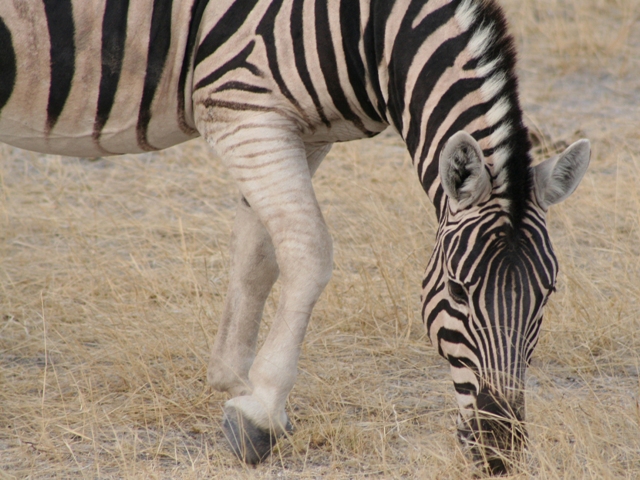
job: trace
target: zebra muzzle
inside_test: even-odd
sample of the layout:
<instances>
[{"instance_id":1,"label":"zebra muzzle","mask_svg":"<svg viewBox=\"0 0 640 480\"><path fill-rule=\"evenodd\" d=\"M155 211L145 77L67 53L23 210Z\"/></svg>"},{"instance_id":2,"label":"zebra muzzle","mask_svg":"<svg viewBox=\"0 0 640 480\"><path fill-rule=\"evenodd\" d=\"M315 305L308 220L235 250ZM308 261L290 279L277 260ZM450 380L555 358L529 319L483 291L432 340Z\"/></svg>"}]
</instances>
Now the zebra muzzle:
<instances>
[{"instance_id":1,"label":"zebra muzzle","mask_svg":"<svg viewBox=\"0 0 640 480\"><path fill-rule=\"evenodd\" d=\"M527 441L527 433L523 422L525 414L524 392L521 391L507 397L503 396L488 388L483 388L477 396L476 404L472 414L466 418L461 416L458 427L458 437L463 446L467 449L478 466L487 473L493 475L504 475L518 470L523 461L523 455Z\"/></svg>"}]
</instances>

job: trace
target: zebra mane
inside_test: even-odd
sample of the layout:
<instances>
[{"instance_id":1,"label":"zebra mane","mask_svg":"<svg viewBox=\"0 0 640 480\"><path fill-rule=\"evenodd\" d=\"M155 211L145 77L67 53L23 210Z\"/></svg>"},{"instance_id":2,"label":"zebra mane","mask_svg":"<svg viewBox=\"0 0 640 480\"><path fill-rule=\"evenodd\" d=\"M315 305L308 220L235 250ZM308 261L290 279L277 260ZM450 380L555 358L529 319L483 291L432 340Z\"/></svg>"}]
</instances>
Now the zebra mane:
<instances>
[{"instance_id":1,"label":"zebra mane","mask_svg":"<svg viewBox=\"0 0 640 480\"><path fill-rule=\"evenodd\" d=\"M498 72L504 76L505 81L501 91L495 98L507 100L509 108L503 115L501 120L494 124L486 134L491 135L496 134L499 139L491 149L483 151L486 157L494 155L494 176L499 186L495 195L504 199L511 222L512 232L516 234L524 217L532 185L532 179L530 169L532 162L530 141L527 129L523 122L523 116L519 100L518 81L515 70L517 59L514 39L509 32L507 23L503 10L495 0L464 0L463 4L476 5L472 29L472 35L489 26L491 33L490 40L483 52L476 60L477 64L474 68L481 69L495 63L487 75L489 78ZM503 139L498 132L503 125L509 125L509 133Z\"/></svg>"}]
</instances>

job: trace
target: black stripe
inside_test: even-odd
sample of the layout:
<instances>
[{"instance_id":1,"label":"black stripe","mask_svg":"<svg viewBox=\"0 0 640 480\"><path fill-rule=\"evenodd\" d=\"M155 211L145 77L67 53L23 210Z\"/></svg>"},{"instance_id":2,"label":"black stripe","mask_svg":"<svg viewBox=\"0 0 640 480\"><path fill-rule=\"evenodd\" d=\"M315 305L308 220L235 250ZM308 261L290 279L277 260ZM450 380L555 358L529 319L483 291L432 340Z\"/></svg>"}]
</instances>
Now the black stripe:
<instances>
[{"instance_id":1,"label":"black stripe","mask_svg":"<svg viewBox=\"0 0 640 480\"><path fill-rule=\"evenodd\" d=\"M284 0L273 0L256 29L256 34L262 36L266 52L268 64L273 78L281 92L288 101L304 116L304 112L296 98L292 94L284 81L281 73L276 50L274 30L275 26L275 21Z\"/></svg>"},{"instance_id":2,"label":"black stripe","mask_svg":"<svg viewBox=\"0 0 640 480\"><path fill-rule=\"evenodd\" d=\"M479 57L478 58L474 58L470 60L463 66L463 70L467 71L476 69L479 65L482 59L483 58Z\"/></svg>"},{"instance_id":3,"label":"black stripe","mask_svg":"<svg viewBox=\"0 0 640 480\"><path fill-rule=\"evenodd\" d=\"M487 219L491 214L482 214L478 217L483 222L477 222L477 226L465 230L463 235L460 236L460 241L462 245L468 245L470 250L463 263L456 262L456 266L459 270L461 275L466 277L471 273L470 283L482 282L485 276L482 270L478 268L471 270L474 266L478 258L483 254L484 258L483 266L486 265L499 255L503 255L502 249L505 245L505 236L498 236L503 229L502 225L496 227L500 216L507 214L503 212L499 215L493 216L488 222ZM472 235L477 237L475 243L470 245L469 240ZM491 248L485 250L487 243L492 243Z\"/></svg>"},{"instance_id":4,"label":"black stripe","mask_svg":"<svg viewBox=\"0 0 640 480\"><path fill-rule=\"evenodd\" d=\"M303 9L304 3L301 1L293 2L290 21L291 26L290 31L293 48L295 62L298 74L313 102L321 121L329 128L330 123L325 114L323 105L321 103L317 92L313 83L307 66L303 34Z\"/></svg>"},{"instance_id":5,"label":"black stripe","mask_svg":"<svg viewBox=\"0 0 640 480\"><path fill-rule=\"evenodd\" d=\"M114 103L122 68L127 32L127 19L129 0L107 0L104 13L102 25L101 68L101 76L94 128L92 136L96 143L109 117Z\"/></svg>"},{"instance_id":6,"label":"black stripe","mask_svg":"<svg viewBox=\"0 0 640 480\"><path fill-rule=\"evenodd\" d=\"M424 6L424 2L412 2L402 22L394 42L389 63L389 95L388 106L391 119L399 132L403 132L403 123L402 116L405 106L404 102L406 86L405 81L406 75L419 49L432 34L454 16L459 0L456 0L436 10L425 17L416 28L412 28L413 22ZM412 115L421 115L423 107L435 84L444 70L453 64L461 47L451 39L443 43L428 60L415 84L413 97L410 104ZM462 34L461 37L468 38L468 34ZM463 47L467 44L465 39ZM414 120L420 122L420 118Z\"/></svg>"},{"instance_id":7,"label":"black stripe","mask_svg":"<svg viewBox=\"0 0 640 480\"><path fill-rule=\"evenodd\" d=\"M0 19L0 106L0 113L6 104L11 96L14 88L17 71L15 51L13 47L11 34L1 16Z\"/></svg>"},{"instance_id":8,"label":"black stripe","mask_svg":"<svg viewBox=\"0 0 640 480\"><path fill-rule=\"evenodd\" d=\"M475 346L470 343L462 333L445 327L441 327L437 333L437 337L439 341L443 340L449 343L456 344L461 344L467 347L471 351L477 354Z\"/></svg>"},{"instance_id":9,"label":"black stripe","mask_svg":"<svg viewBox=\"0 0 640 480\"><path fill-rule=\"evenodd\" d=\"M336 56L330 31L330 26L328 12L328 5L326 0L315 0L315 6L316 28L316 42L318 58L328 91L335 106L343 117L345 119L351 122L360 130L368 136L374 135L374 132L367 131L362 121L353 111L340 84Z\"/></svg>"},{"instance_id":10,"label":"black stripe","mask_svg":"<svg viewBox=\"0 0 640 480\"><path fill-rule=\"evenodd\" d=\"M458 368L466 368L470 369L477 374L479 373L478 367L469 359L465 357L456 357L449 355L447 359L453 367Z\"/></svg>"},{"instance_id":11,"label":"black stripe","mask_svg":"<svg viewBox=\"0 0 640 480\"><path fill-rule=\"evenodd\" d=\"M442 299L434 306L427 317L428 318L424 318L424 311L423 313L423 317L429 332L433 323L437 317L443 310L447 315L460 321L466 325L469 319L463 314L453 308L450 304L448 300ZM423 306L423 308L426 306L426 302Z\"/></svg>"},{"instance_id":12,"label":"black stripe","mask_svg":"<svg viewBox=\"0 0 640 480\"><path fill-rule=\"evenodd\" d=\"M506 123L506 119L503 118L495 124L491 126L473 132L469 132L474 139L479 142L483 139L488 137L495 132L498 128ZM487 158L486 150L483 150L483 155Z\"/></svg>"},{"instance_id":13,"label":"black stripe","mask_svg":"<svg viewBox=\"0 0 640 480\"><path fill-rule=\"evenodd\" d=\"M154 0L151 22L146 72L141 103L139 111L137 127L137 137L138 145L144 150L154 150L155 148L148 143L147 131L151 118L151 106L162 75L171 44L171 17L173 0Z\"/></svg>"},{"instance_id":14,"label":"black stripe","mask_svg":"<svg viewBox=\"0 0 640 480\"><path fill-rule=\"evenodd\" d=\"M387 105L380 84L378 73L378 67L382 64L384 57L385 32L388 19L395 3L395 0L389 0L382 2L372 2L367 24L364 29L363 38L365 53L371 85L376 94L377 110L387 123L389 122L387 115Z\"/></svg>"},{"instance_id":15,"label":"black stripe","mask_svg":"<svg viewBox=\"0 0 640 480\"><path fill-rule=\"evenodd\" d=\"M555 259L548 235L545 234L544 226L536 228L523 222L522 227L523 232L528 232L532 243L532 247L527 249L527 255L531 260L533 268L541 275L544 288L549 288L553 285L554 281L552 277L557 269L557 260Z\"/></svg>"},{"instance_id":16,"label":"black stripe","mask_svg":"<svg viewBox=\"0 0 640 480\"><path fill-rule=\"evenodd\" d=\"M259 0L235 0L231 6L208 33L198 47L194 63L194 68L205 59L212 54L223 44L236 34Z\"/></svg>"},{"instance_id":17,"label":"black stripe","mask_svg":"<svg viewBox=\"0 0 640 480\"><path fill-rule=\"evenodd\" d=\"M545 241L536 237L540 234L523 223L522 228L530 232L531 238L531 243L527 243L523 245L525 259L523 263L528 272L529 278L536 278L537 274L540 278L540 287L546 289L550 288L554 281L550 277L553 268L553 264L549 254L543 251L541 243Z\"/></svg>"},{"instance_id":18,"label":"black stripe","mask_svg":"<svg viewBox=\"0 0 640 480\"><path fill-rule=\"evenodd\" d=\"M426 288L428 283L432 280L432 276L436 276L435 280L432 281L437 285L431 289L423 299L423 304L426 306L436 294L444 289L443 271L443 267L440 262L434 262L429 264L432 268L426 271L422 284L422 289ZM432 256L441 256L440 249L433 251Z\"/></svg>"},{"instance_id":19,"label":"black stripe","mask_svg":"<svg viewBox=\"0 0 640 480\"><path fill-rule=\"evenodd\" d=\"M47 117L46 130L48 134L55 125L63 109L69 95L75 70L75 43L74 39L75 29L72 8L72 0L43 0L49 33L50 45L51 77L47 110Z\"/></svg>"},{"instance_id":20,"label":"black stripe","mask_svg":"<svg viewBox=\"0 0 640 480\"><path fill-rule=\"evenodd\" d=\"M540 328L543 320L542 314L538 319L528 326L527 338L529 342L526 349L525 356L525 362L528 367L530 365L532 356L539 339Z\"/></svg>"},{"instance_id":21,"label":"black stripe","mask_svg":"<svg viewBox=\"0 0 640 480\"><path fill-rule=\"evenodd\" d=\"M227 73L236 69L245 68L258 77L261 72L254 65L247 62L246 60L252 52L255 46L255 42L251 41L243 50L234 57L219 68L210 73L209 75L198 82L194 89L194 91L206 86L218 80Z\"/></svg>"},{"instance_id":22,"label":"black stripe","mask_svg":"<svg viewBox=\"0 0 640 480\"><path fill-rule=\"evenodd\" d=\"M457 393L464 395L477 395L477 393L476 386L472 383L469 382L459 383L454 382L454 387Z\"/></svg>"},{"instance_id":23,"label":"black stripe","mask_svg":"<svg viewBox=\"0 0 640 480\"><path fill-rule=\"evenodd\" d=\"M197 130L190 126L187 122L185 117L186 85L186 79L188 75L192 70L192 65L195 53L196 41L204 10L208 4L208 0L195 0L192 6L188 37L177 89L177 112L179 125L182 131L188 134L194 134Z\"/></svg>"},{"instance_id":24,"label":"black stripe","mask_svg":"<svg viewBox=\"0 0 640 480\"><path fill-rule=\"evenodd\" d=\"M410 121L406 139L407 146L413 159L419 144L420 136L423 131L426 135L425 144L430 146L440 124L435 122L445 119L451 109L463 96L482 85L484 79L471 79L463 84L466 88L461 92L452 91L453 86L445 93L431 113L427 125L423 125L423 112L427 101L432 94L436 84L445 71L453 66L457 57L467 45L469 36L466 32L456 37L447 40L439 46L423 67L417 79L411 98L409 107L410 113ZM403 102L404 94L404 89L399 89L403 95L394 102L397 104ZM399 131L402 127L402 120L398 117ZM462 97L456 94L459 93L463 93ZM427 150L423 148L422 154ZM391 112L396 114L395 109ZM403 114L400 109L399 115Z\"/></svg>"},{"instance_id":25,"label":"black stripe","mask_svg":"<svg viewBox=\"0 0 640 480\"><path fill-rule=\"evenodd\" d=\"M361 15L359 2L351 0L342 0L340 4L340 21L342 41L343 53L345 60L350 84L363 111L368 117L377 122L383 121L372 104L366 89L366 81L367 75L365 71L364 63L359 51L359 45L361 37L360 32L360 21Z\"/></svg>"},{"instance_id":26,"label":"black stripe","mask_svg":"<svg viewBox=\"0 0 640 480\"><path fill-rule=\"evenodd\" d=\"M499 370L499 365L494 364L493 343L499 348L499 339L504 337L502 333L503 324L501 320L505 317L501 315L502 309L500 303L501 298L494 302L494 295L501 286L504 281L505 258L502 256L496 256L490 263L481 278L484 283L484 289L478 287L472 295L473 299L473 304L483 304L486 310L486 316L478 312L475 320L478 324L477 331L483 331L486 341L481 336L479 340L482 344L479 349L486 355L482 358L486 366ZM500 357L504 352L498 351L496 356Z\"/></svg>"}]
</instances>

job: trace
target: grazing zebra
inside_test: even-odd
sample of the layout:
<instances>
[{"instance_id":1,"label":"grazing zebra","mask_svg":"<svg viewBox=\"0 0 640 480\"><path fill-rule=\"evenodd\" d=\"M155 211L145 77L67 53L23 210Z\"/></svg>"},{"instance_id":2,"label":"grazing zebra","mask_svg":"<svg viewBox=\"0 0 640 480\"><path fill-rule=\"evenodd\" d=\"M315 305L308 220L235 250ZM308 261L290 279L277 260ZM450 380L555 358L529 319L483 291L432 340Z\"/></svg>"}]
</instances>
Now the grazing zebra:
<instances>
[{"instance_id":1,"label":"grazing zebra","mask_svg":"<svg viewBox=\"0 0 640 480\"><path fill-rule=\"evenodd\" d=\"M554 288L557 266L545 223L546 210L574 192L590 161L589 141L580 139L561 154L532 167L530 145L518 101L514 49L500 8L491 0L24 0L0 2L0 140L29 150L78 156L100 156L162 149L201 134L232 173L241 193L234 227L229 288L209 366L208 380L215 389L231 393L224 409L224 429L233 451L247 463L259 463L269 454L276 438L290 427L284 404L295 380L300 348L313 307L332 274L332 243L310 181L332 143L373 136L391 125L405 140L423 188L434 204L439 221L436 245L423 282L423 317L433 344L450 363L460 410L459 436L491 473L504 472L525 441L523 379L538 337L543 307ZM266 298L278 276L283 286L275 320L262 347L257 351L256 339Z\"/></svg>"}]
</instances>

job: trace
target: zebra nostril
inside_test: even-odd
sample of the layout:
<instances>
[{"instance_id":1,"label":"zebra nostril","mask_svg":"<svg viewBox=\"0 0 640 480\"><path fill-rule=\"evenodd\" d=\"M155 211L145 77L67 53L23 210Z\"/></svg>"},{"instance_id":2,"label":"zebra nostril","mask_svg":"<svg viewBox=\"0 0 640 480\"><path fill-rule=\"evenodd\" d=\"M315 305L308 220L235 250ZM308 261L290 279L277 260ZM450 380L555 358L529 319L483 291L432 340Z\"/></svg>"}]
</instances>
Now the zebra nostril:
<instances>
[{"instance_id":1,"label":"zebra nostril","mask_svg":"<svg viewBox=\"0 0 640 480\"><path fill-rule=\"evenodd\" d=\"M483 463L483 469L489 474L493 476L499 476L508 475L509 473L508 463L504 459L500 458L491 458Z\"/></svg>"}]
</instances>

